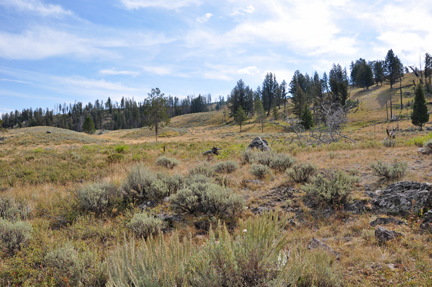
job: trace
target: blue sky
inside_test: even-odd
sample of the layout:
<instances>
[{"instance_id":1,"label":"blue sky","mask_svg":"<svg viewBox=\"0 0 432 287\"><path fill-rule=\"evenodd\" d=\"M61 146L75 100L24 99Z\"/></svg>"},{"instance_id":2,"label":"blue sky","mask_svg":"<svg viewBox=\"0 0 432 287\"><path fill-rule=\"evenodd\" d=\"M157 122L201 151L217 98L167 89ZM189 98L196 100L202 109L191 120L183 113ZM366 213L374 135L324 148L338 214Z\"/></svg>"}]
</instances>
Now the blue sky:
<instances>
[{"instance_id":1,"label":"blue sky","mask_svg":"<svg viewBox=\"0 0 432 287\"><path fill-rule=\"evenodd\" d=\"M227 95L240 78L253 89L262 84L265 72L274 72L279 82L284 79L289 82L295 70L311 74L316 70L321 75L335 63L348 67L350 62L361 57L367 60L384 59L388 50L392 49L405 65L418 65L420 56L427 52L432 53L432 4L430 0L418 1L405 0L381 1L319 0L300 1L296 0L231 0L208 1L200 0L115 0L109 1L91 0L57 1L49 0L0 0L0 113L32 107L53 108L57 104L81 101L85 103L109 98L119 101L122 96L142 101L151 89L157 87L167 95L180 97L211 93L213 98Z\"/></svg>"}]
</instances>

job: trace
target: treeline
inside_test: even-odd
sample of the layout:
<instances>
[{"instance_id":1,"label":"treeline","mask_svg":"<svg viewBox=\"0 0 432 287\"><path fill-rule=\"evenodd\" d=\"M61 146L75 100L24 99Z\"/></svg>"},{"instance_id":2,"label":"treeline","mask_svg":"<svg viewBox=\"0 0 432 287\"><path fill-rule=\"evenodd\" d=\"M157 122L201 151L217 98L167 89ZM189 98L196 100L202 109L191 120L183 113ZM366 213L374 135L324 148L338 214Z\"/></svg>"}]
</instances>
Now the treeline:
<instances>
[{"instance_id":1,"label":"treeline","mask_svg":"<svg viewBox=\"0 0 432 287\"><path fill-rule=\"evenodd\" d=\"M328 74L325 71L321 77L316 71L312 77L297 70L288 85L284 79L279 85L276 79L276 75L268 72L261 86L254 91L241 80L238 81L228 98L230 112L230 116L234 117L241 106L247 116L253 116L256 112L257 100L262 105L268 116L272 112L276 119L279 111L283 105L283 111L287 117L286 106L289 99L293 106L293 114L301 119L304 114L306 118L312 109L314 124L324 123L323 110L332 105L341 107L355 104L349 100L350 94L350 87L358 87L366 89L375 84L382 85L384 81L388 81L391 88L400 81L409 68L416 73L423 73L415 67L404 67L402 63L392 50L389 50L384 60L368 61L362 58L351 62L349 74L346 68L342 68L340 64L334 64ZM431 88L432 64L431 56L426 54L425 59L424 80L429 93ZM420 77L420 82L424 81Z\"/></svg>"},{"instance_id":2,"label":"treeline","mask_svg":"<svg viewBox=\"0 0 432 287\"><path fill-rule=\"evenodd\" d=\"M53 110L38 108L33 110L32 108L2 114L2 128L42 126L51 126L78 131L82 131L82 127L84 122L87 117L91 117L96 129L104 129L111 130L135 128L143 127L146 119L144 102L138 102L133 99L128 99L123 97L120 102L115 102L108 98L106 102L97 100L93 103L90 102L85 105L81 102L58 104ZM211 94L206 95L188 96L183 99L170 96L166 97L166 109L170 117L192 113L205 112L209 110L212 103ZM216 103L216 110L226 104L224 97L220 97Z\"/></svg>"}]
</instances>

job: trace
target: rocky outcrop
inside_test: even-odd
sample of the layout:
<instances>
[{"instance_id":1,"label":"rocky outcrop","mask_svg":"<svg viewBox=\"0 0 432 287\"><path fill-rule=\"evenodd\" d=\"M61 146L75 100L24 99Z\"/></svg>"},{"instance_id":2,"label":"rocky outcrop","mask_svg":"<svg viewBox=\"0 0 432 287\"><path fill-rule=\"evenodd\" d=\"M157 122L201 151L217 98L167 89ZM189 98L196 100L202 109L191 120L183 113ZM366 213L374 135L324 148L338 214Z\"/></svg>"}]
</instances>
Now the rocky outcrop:
<instances>
[{"instance_id":1,"label":"rocky outcrop","mask_svg":"<svg viewBox=\"0 0 432 287\"><path fill-rule=\"evenodd\" d=\"M310 243L307 248L307 249L312 250L310 249L315 249L319 248L329 252L337 256L338 258L340 255L340 253L334 250L330 247L316 238L312 238L311 242Z\"/></svg>"},{"instance_id":2,"label":"rocky outcrop","mask_svg":"<svg viewBox=\"0 0 432 287\"><path fill-rule=\"evenodd\" d=\"M255 148L261 151L268 151L272 149L269 146L267 141L263 139L259 138L261 137L257 137L250 143L251 144L247 147L251 149Z\"/></svg>"},{"instance_id":3,"label":"rocky outcrop","mask_svg":"<svg viewBox=\"0 0 432 287\"><path fill-rule=\"evenodd\" d=\"M403 235L404 234L393 231L388 230L383 227L379 226L375 229L375 237L376 237L378 242L380 243L384 243L390 240L395 239L401 237L403 237Z\"/></svg>"},{"instance_id":4,"label":"rocky outcrop","mask_svg":"<svg viewBox=\"0 0 432 287\"><path fill-rule=\"evenodd\" d=\"M420 228L427 230L432 231L432 210L430 210L424 214L422 223L420 224Z\"/></svg>"},{"instance_id":5,"label":"rocky outcrop","mask_svg":"<svg viewBox=\"0 0 432 287\"><path fill-rule=\"evenodd\" d=\"M432 206L432 199L431 192L432 188L430 184L410 181L404 181L391 184L384 189L379 197L376 198L374 202L374 209L379 212L389 214L406 215L411 212L418 213L423 208Z\"/></svg>"},{"instance_id":6,"label":"rocky outcrop","mask_svg":"<svg viewBox=\"0 0 432 287\"><path fill-rule=\"evenodd\" d=\"M382 225L393 224L401 225L405 223L401 220L394 218L376 218L374 221L370 222L370 225L374 227L378 225Z\"/></svg>"}]
</instances>

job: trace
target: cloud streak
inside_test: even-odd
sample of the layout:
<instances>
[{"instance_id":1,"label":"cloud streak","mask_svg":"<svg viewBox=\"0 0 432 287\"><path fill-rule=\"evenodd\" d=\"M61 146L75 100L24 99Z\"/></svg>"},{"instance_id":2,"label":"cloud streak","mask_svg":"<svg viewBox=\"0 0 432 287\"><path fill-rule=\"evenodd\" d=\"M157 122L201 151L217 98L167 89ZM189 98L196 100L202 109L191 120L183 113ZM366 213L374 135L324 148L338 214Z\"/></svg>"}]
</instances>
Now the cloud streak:
<instances>
[{"instance_id":1,"label":"cloud streak","mask_svg":"<svg viewBox=\"0 0 432 287\"><path fill-rule=\"evenodd\" d=\"M59 5L45 4L40 1L36 0L3 0L0 4L2 6L15 9L22 12L28 12L40 15L45 17L47 16L60 17L73 14L70 10L65 10Z\"/></svg>"},{"instance_id":2,"label":"cloud streak","mask_svg":"<svg viewBox=\"0 0 432 287\"><path fill-rule=\"evenodd\" d=\"M121 3L127 8L125 9L131 10L143 8L151 8L149 7L157 8L170 9L168 10L176 9L192 5L198 5L202 2L199 0L121 0Z\"/></svg>"}]
</instances>

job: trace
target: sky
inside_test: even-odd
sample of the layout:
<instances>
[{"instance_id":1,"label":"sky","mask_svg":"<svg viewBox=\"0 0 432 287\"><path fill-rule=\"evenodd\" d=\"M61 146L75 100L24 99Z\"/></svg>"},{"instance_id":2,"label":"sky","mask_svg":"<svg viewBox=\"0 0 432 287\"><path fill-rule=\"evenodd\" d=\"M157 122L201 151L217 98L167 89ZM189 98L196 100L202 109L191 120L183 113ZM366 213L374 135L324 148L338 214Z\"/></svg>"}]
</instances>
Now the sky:
<instances>
[{"instance_id":1,"label":"sky","mask_svg":"<svg viewBox=\"0 0 432 287\"><path fill-rule=\"evenodd\" d=\"M419 58L432 51L432 0L377 0L373 1L325 0L247 0L221 0L215 1L193 0L76 0L72 1L50 0L0 0L0 113L38 107L53 109L55 105L79 101L86 103L109 98L117 102L123 97L144 101L151 89L158 87L164 94L182 98L188 95L211 94L213 99L229 94L238 80L242 80L254 90L261 84L267 72L275 73L278 82L289 82L297 69L312 76L315 70L321 75L331 69L333 62L348 68L350 62L360 58L368 60L383 60L391 48L404 65L419 65Z\"/></svg>"}]
</instances>

